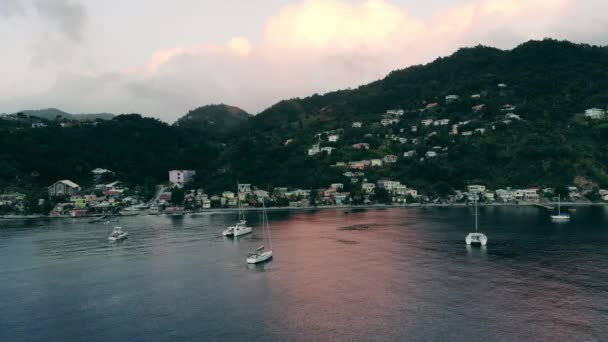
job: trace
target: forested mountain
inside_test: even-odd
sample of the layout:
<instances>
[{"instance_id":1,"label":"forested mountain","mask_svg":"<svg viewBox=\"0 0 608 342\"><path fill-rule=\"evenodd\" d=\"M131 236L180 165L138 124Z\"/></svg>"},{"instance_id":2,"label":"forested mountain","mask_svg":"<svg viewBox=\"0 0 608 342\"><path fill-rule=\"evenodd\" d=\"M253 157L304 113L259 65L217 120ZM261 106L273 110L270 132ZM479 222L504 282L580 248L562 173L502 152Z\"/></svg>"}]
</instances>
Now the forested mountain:
<instances>
[{"instance_id":1,"label":"forested mountain","mask_svg":"<svg viewBox=\"0 0 608 342\"><path fill-rule=\"evenodd\" d=\"M608 120L589 120L581 114L588 108L597 107L605 110L608 103L608 48L546 40L527 42L510 51L481 46L462 49L452 55L427 64L391 72L386 78L357 88L279 102L254 117L237 108L223 105L206 106L192 111L172 126L135 115L119 116L109 121L96 121L94 125L65 128L18 129L0 125L0 179L3 186L24 183L46 184L57 179L85 180L94 167L109 168L131 183L164 181L168 170L176 168L197 168L199 185L210 190L232 188L237 180L262 186L322 187L332 182L350 182L343 175L349 162L397 155L397 162L363 170L366 174L359 181L392 178L422 191L441 192L451 188L461 188L469 182L480 182L492 187L537 185L558 186L581 183L591 186L608 186ZM307 152L315 144L336 150L309 156ZM388 109L403 109L403 115L386 114ZM352 144L369 143L369 149L355 149ZM328 134L339 134L339 141L329 142ZM399 119L386 126L381 123L383 119ZM405 157L403 153L412 151L415 156ZM361 122L361 128L353 127L353 122ZM436 156L427 157L427 152L436 152Z\"/></svg>"},{"instance_id":2,"label":"forested mountain","mask_svg":"<svg viewBox=\"0 0 608 342\"><path fill-rule=\"evenodd\" d=\"M196 109L189 112L178 120L174 125L184 128L189 128L198 130L210 134L222 134L230 132L234 130L252 116L240 108L223 104L218 105L207 105Z\"/></svg>"},{"instance_id":3,"label":"forested mountain","mask_svg":"<svg viewBox=\"0 0 608 342\"><path fill-rule=\"evenodd\" d=\"M115 115L110 113L101 113L79 114L73 114L54 108L46 108L48 109L30 110L24 110L17 113L13 113L13 115L20 113L24 115L43 119L52 121L53 120L61 119L72 120L97 120L95 119L109 120L115 117Z\"/></svg>"}]
</instances>

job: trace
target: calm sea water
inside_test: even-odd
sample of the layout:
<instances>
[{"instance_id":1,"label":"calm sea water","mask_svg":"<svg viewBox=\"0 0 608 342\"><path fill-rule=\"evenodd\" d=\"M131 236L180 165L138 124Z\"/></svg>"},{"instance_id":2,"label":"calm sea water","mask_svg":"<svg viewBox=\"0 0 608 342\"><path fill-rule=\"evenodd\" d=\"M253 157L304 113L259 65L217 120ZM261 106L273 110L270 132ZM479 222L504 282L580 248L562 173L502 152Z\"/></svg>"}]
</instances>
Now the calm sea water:
<instances>
[{"instance_id":1,"label":"calm sea water","mask_svg":"<svg viewBox=\"0 0 608 342\"><path fill-rule=\"evenodd\" d=\"M40 220L0 224L0 341L449 341L518 341L608 341L608 209L603 207L580 208L569 223L550 223L547 212L531 207L480 208L480 226L490 239L487 248L465 247L464 236L473 228L473 208L393 209L355 212L342 210L269 213L275 259L263 265L246 266L245 255L262 243L260 232L234 240L221 237L222 229L237 218L232 214L205 214L175 218L161 216L121 218L119 224L130 233L128 240L113 244L106 241L112 226L77 220ZM260 213L247 213L251 225L259 224Z\"/></svg>"}]
</instances>

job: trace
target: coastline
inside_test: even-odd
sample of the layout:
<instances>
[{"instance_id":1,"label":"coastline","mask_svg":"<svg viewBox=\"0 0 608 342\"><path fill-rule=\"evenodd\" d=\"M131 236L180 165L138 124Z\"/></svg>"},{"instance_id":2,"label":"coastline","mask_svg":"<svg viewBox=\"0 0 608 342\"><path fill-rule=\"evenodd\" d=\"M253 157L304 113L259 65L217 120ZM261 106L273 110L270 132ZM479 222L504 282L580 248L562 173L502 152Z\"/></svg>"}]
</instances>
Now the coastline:
<instances>
[{"instance_id":1,"label":"coastline","mask_svg":"<svg viewBox=\"0 0 608 342\"><path fill-rule=\"evenodd\" d=\"M324 210L340 210L344 209L365 210L399 208L445 208L468 207L473 205L470 203L412 203L408 204L395 204L385 205L381 204L367 205L333 205L329 206L325 205L301 207L271 207L265 208L269 211L301 211ZM154 216L175 216L209 214L228 213L238 212L238 208L216 208L214 209L207 209L187 211L175 214L161 213L136 212L131 215L93 215L76 217L66 216L24 215L12 215L0 216L0 221L6 221L36 219L98 219L103 216L112 217ZM535 207L545 210L556 209L551 207L557 206L558 202L521 202L519 203L478 203L479 207L501 207L505 206L512 207L524 206ZM608 206L608 203L578 202L561 202L562 206L580 207L585 206ZM262 208L253 207L249 208L242 208L243 211L261 211Z\"/></svg>"}]
</instances>

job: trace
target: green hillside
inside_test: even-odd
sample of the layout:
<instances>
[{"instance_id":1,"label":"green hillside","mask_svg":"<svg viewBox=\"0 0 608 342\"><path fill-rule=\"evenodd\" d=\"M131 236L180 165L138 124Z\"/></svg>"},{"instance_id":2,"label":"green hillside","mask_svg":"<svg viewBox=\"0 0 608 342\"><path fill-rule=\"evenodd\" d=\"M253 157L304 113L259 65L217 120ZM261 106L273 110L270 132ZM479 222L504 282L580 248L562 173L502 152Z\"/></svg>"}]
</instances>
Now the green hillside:
<instances>
[{"instance_id":1,"label":"green hillside","mask_svg":"<svg viewBox=\"0 0 608 342\"><path fill-rule=\"evenodd\" d=\"M59 178L88 178L88 170L97 167L109 168L133 182L166 180L166 171L173 168L193 168L198 170L197 184L209 190L233 188L237 180L262 186L322 187L334 182L351 183L343 174L352 171L348 163L396 155L397 162L364 169L357 182L391 178L423 191L441 193L474 181L493 187L538 185L559 186L573 184L608 187L608 153L604 147L608 141L608 121L587 119L582 113L593 106L606 110L608 103L608 48L545 40L527 42L510 51L481 46L462 49L452 55L427 64L394 71L381 80L353 89L282 101L253 117L238 108L224 105L205 106L192 111L171 126L155 120L132 116L119 116L110 121L70 128L12 129L10 125L1 125L0 179L4 185L27 180L42 185ZM307 151L316 145L335 150L310 156ZM369 143L369 149L355 149L352 144ZM339 134L339 141L328 142L328 134ZM387 114L390 109L403 109L403 115ZM383 126L382 119L399 121ZM361 122L362 128L352 127L353 122ZM447 95L458 95L458 99L450 101ZM346 186L351 190L358 188L354 184Z\"/></svg>"}]
</instances>

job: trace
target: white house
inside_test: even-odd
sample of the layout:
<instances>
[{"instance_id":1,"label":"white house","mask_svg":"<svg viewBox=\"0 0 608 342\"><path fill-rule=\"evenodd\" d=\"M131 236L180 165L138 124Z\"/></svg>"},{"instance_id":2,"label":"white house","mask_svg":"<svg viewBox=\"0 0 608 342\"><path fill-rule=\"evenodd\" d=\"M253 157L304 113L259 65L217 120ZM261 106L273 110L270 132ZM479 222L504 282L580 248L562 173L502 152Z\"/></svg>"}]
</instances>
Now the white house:
<instances>
[{"instance_id":1,"label":"white house","mask_svg":"<svg viewBox=\"0 0 608 342\"><path fill-rule=\"evenodd\" d=\"M196 175L196 171L192 170L172 170L170 171L169 172L169 179L170 183L175 184L184 184L192 180L195 175Z\"/></svg>"},{"instance_id":2,"label":"white house","mask_svg":"<svg viewBox=\"0 0 608 342\"><path fill-rule=\"evenodd\" d=\"M401 116L405 115L404 114L404 110L402 109L390 109L392 110L387 110L386 113L390 115Z\"/></svg>"},{"instance_id":3,"label":"white house","mask_svg":"<svg viewBox=\"0 0 608 342\"><path fill-rule=\"evenodd\" d=\"M507 202L515 200L515 197L513 191L509 190L502 189L498 189L495 193L502 201Z\"/></svg>"},{"instance_id":4,"label":"white house","mask_svg":"<svg viewBox=\"0 0 608 342\"><path fill-rule=\"evenodd\" d=\"M592 119L600 119L604 118L605 112L605 111L600 108L591 108L586 110L585 111L585 117Z\"/></svg>"},{"instance_id":5,"label":"white house","mask_svg":"<svg viewBox=\"0 0 608 342\"><path fill-rule=\"evenodd\" d=\"M321 152L325 152L329 155L331 155L334 149L335 150L337 149L333 147L322 147L320 150Z\"/></svg>"},{"instance_id":6,"label":"white house","mask_svg":"<svg viewBox=\"0 0 608 342\"><path fill-rule=\"evenodd\" d=\"M381 125L386 126L387 126L398 123L400 120L396 118L385 118L381 120Z\"/></svg>"},{"instance_id":7,"label":"white house","mask_svg":"<svg viewBox=\"0 0 608 342\"><path fill-rule=\"evenodd\" d=\"M468 185L467 188L468 192L475 193L479 193L484 192L486 191L486 187L483 185Z\"/></svg>"},{"instance_id":8,"label":"white house","mask_svg":"<svg viewBox=\"0 0 608 342\"><path fill-rule=\"evenodd\" d=\"M435 121L432 123L436 126L441 126L448 125L450 121L449 119L442 119Z\"/></svg>"},{"instance_id":9,"label":"white house","mask_svg":"<svg viewBox=\"0 0 608 342\"><path fill-rule=\"evenodd\" d=\"M331 142L336 142L340 139L340 135L336 134L333 134L328 136L328 141Z\"/></svg>"},{"instance_id":10,"label":"white house","mask_svg":"<svg viewBox=\"0 0 608 342\"><path fill-rule=\"evenodd\" d=\"M481 95L479 94L475 94L471 95L471 98L474 99L480 99L481 97Z\"/></svg>"},{"instance_id":11,"label":"white house","mask_svg":"<svg viewBox=\"0 0 608 342\"><path fill-rule=\"evenodd\" d=\"M474 130L476 132L482 134L484 134L486 130L485 128L478 128Z\"/></svg>"},{"instance_id":12,"label":"white house","mask_svg":"<svg viewBox=\"0 0 608 342\"><path fill-rule=\"evenodd\" d=\"M459 100L460 97L457 95L449 95L445 97L446 104L447 103L449 103Z\"/></svg>"},{"instance_id":13,"label":"white house","mask_svg":"<svg viewBox=\"0 0 608 342\"><path fill-rule=\"evenodd\" d=\"M374 166L381 166L383 165L383 161L380 159L371 159L371 164L372 168Z\"/></svg>"},{"instance_id":14,"label":"white house","mask_svg":"<svg viewBox=\"0 0 608 342\"><path fill-rule=\"evenodd\" d=\"M100 176L104 174L110 174L113 172L107 169L101 168L97 168L91 171L95 176Z\"/></svg>"},{"instance_id":15,"label":"white house","mask_svg":"<svg viewBox=\"0 0 608 342\"><path fill-rule=\"evenodd\" d=\"M352 147L356 149L364 149L368 150L370 148L368 143L356 143L358 144L353 144Z\"/></svg>"},{"instance_id":16,"label":"white house","mask_svg":"<svg viewBox=\"0 0 608 342\"><path fill-rule=\"evenodd\" d=\"M235 198L235 193L231 191L224 191L222 194L222 198L228 199L232 199Z\"/></svg>"},{"instance_id":17,"label":"white house","mask_svg":"<svg viewBox=\"0 0 608 342\"><path fill-rule=\"evenodd\" d=\"M415 150L412 150L404 152L403 156L407 158L410 158L414 156L416 152Z\"/></svg>"},{"instance_id":18,"label":"white house","mask_svg":"<svg viewBox=\"0 0 608 342\"><path fill-rule=\"evenodd\" d=\"M319 144L315 144L309 149L308 150L308 154L309 156L313 156L321 152Z\"/></svg>"},{"instance_id":19,"label":"white house","mask_svg":"<svg viewBox=\"0 0 608 342\"><path fill-rule=\"evenodd\" d=\"M396 187L401 185L402 184L398 181L394 181L385 179L382 179L377 182L378 187L381 188L385 189L390 192L392 192Z\"/></svg>"},{"instance_id":20,"label":"white house","mask_svg":"<svg viewBox=\"0 0 608 342\"><path fill-rule=\"evenodd\" d=\"M458 129L459 125L458 124L454 124L453 123L452 128L450 132L450 135L457 135L458 133Z\"/></svg>"},{"instance_id":21,"label":"white house","mask_svg":"<svg viewBox=\"0 0 608 342\"><path fill-rule=\"evenodd\" d=\"M365 182L363 183L362 184L362 191L365 193L372 193L376 187L376 185L372 183L369 183Z\"/></svg>"},{"instance_id":22,"label":"white house","mask_svg":"<svg viewBox=\"0 0 608 342\"><path fill-rule=\"evenodd\" d=\"M472 136L473 132L471 131L464 131L460 134L463 136Z\"/></svg>"},{"instance_id":23,"label":"white house","mask_svg":"<svg viewBox=\"0 0 608 342\"><path fill-rule=\"evenodd\" d=\"M45 123L39 122L35 122L31 124L31 127L34 128L43 128L47 126Z\"/></svg>"},{"instance_id":24,"label":"white house","mask_svg":"<svg viewBox=\"0 0 608 342\"><path fill-rule=\"evenodd\" d=\"M417 128L418 130L417 126L411 126L411 132L417 132Z\"/></svg>"},{"instance_id":25,"label":"white house","mask_svg":"<svg viewBox=\"0 0 608 342\"><path fill-rule=\"evenodd\" d=\"M407 143L408 139L404 137L399 137L398 139L401 144L403 144Z\"/></svg>"},{"instance_id":26,"label":"white house","mask_svg":"<svg viewBox=\"0 0 608 342\"><path fill-rule=\"evenodd\" d=\"M521 120L521 117L519 115L512 113L508 113L505 115L505 119L510 120Z\"/></svg>"},{"instance_id":27,"label":"white house","mask_svg":"<svg viewBox=\"0 0 608 342\"><path fill-rule=\"evenodd\" d=\"M241 193L250 193L251 191L251 184L243 184L239 183L238 186L238 192Z\"/></svg>"},{"instance_id":28,"label":"white house","mask_svg":"<svg viewBox=\"0 0 608 342\"><path fill-rule=\"evenodd\" d=\"M431 125L433 122L433 120L431 119L424 119L426 120L422 120L421 123L422 125L427 126Z\"/></svg>"},{"instance_id":29,"label":"white house","mask_svg":"<svg viewBox=\"0 0 608 342\"><path fill-rule=\"evenodd\" d=\"M330 189L331 188L338 190L342 190L344 188L344 184L342 183L334 183L330 185Z\"/></svg>"},{"instance_id":30,"label":"white house","mask_svg":"<svg viewBox=\"0 0 608 342\"><path fill-rule=\"evenodd\" d=\"M497 86L499 87L497 88L506 88L507 86L507 85L503 83L499 83Z\"/></svg>"},{"instance_id":31,"label":"white house","mask_svg":"<svg viewBox=\"0 0 608 342\"><path fill-rule=\"evenodd\" d=\"M434 151L428 151L425 153L425 157L430 158L432 158L437 157L437 153Z\"/></svg>"},{"instance_id":32,"label":"white house","mask_svg":"<svg viewBox=\"0 0 608 342\"><path fill-rule=\"evenodd\" d=\"M514 111L516 110L516 106L510 104L506 104L501 107L501 111L510 111L508 112Z\"/></svg>"},{"instance_id":33,"label":"white house","mask_svg":"<svg viewBox=\"0 0 608 342\"><path fill-rule=\"evenodd\" d=\"M360 128L362 127L362 123L360 122L353 122L352 124L352 128Z\"/></svg>"},{"instance_id":34,"label":"white house","mask_svg":"<svg viewBox=\"0 0 608 342\"><path fill-rule=\"evenodd\" d=\"M392 154L390 155L385 155L383 158L384 163L395 163L397 161L398 157L396 155L392 155Z\"/></svg>"}]
</instances>

